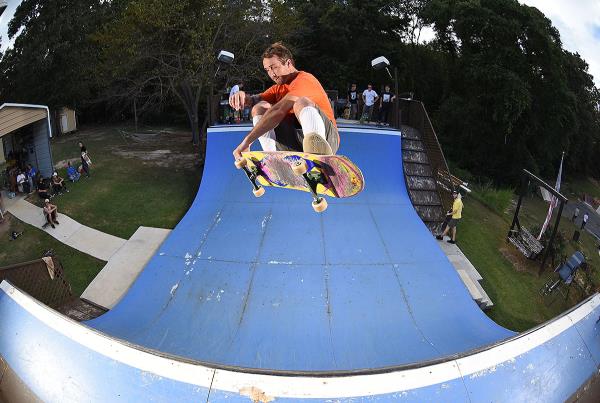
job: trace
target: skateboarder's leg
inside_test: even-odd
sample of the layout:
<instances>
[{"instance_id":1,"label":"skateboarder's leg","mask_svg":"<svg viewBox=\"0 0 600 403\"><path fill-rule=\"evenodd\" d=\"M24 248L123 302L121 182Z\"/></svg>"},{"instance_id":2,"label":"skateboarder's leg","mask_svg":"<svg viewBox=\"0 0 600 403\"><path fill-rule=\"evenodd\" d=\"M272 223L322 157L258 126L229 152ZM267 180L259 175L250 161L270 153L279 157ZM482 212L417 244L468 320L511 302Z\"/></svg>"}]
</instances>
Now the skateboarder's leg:
<instances>
[{"instance_id":1,"label":"skateboarder's leg","mask_svg":"<svg viewBox=\"0 0 600 403\"><path fill-rule=\"evenodd\" d=\"M259 141L261 145L263 151L276 151L276 135L274 130L271 130L259 137ZM263 116L266 111L273 105L265 101L262 101L253 106L252 111L251 110L253 126L257 124Z\"/></svg>"},{"instance_id":2,"label":"skateboarder's leg","mask_svg":"<svg viewBox=\"0 0 600 403\"><path fill-rule=\"evenodd\" d=\"M296 117L302 128L303 136L303 151L318 154L335 154L339 145L339 136L335 127L331 121L320 109L320 108L307 97L299 97L294 104L293 110Z\"/></svg>"}]
</instances>

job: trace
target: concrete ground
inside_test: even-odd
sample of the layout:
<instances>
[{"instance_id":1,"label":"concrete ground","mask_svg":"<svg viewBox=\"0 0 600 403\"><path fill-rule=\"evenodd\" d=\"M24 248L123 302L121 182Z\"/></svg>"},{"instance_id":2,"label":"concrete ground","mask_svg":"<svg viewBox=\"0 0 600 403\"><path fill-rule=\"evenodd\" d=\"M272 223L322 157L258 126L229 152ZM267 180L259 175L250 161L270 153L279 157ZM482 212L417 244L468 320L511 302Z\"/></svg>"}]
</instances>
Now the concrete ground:
<instances>
[{"instance_id":1,"label":"concrete ground","mask_svg":"<svg viewBox=\"0 0 600 403\"><path fill-rule=\"evenodd\" d=\"M50 226L42 227L45 222L45 218L42 209L26 201L23 195L10 199L3 192L2 197L5 210L20 220L44 231L61 242L82 252L108 262L81 296L98 305L110 309L122 298L139 274L170 232L168 229L141 227L127 240L88 227L63 214L58 214L59 225L54 228Z\"/></svg>"}]
</instances>

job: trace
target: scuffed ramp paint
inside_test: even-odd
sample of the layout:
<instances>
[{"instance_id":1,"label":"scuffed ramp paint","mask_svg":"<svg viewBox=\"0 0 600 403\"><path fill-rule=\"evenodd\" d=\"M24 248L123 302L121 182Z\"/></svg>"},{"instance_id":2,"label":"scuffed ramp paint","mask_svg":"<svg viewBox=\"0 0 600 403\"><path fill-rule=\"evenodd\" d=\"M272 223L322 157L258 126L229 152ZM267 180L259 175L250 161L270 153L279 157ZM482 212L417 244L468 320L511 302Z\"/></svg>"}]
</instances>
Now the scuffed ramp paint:
<instances>
[{"instance_id":1,"label":"scuffed ramp paint","mask_svg":"<svg viewBox=\"0 0 600 403\"><path fill-rule=\"evenodd\" d=\"M389 368L379 371L327 373L275 373L237 372L227 368L216 369L199 362L192 362L113 339L73 321L42 305L4 282L0 286L0 314L12 336L0 336L0 351L2 358L36 396L45 401L183 401L238 402L259 401L296 402L308 399L313 402L396 401L414 402L429 401L564 401L590 376L597 372L597 365L585 343L589 337L598 339L598 328L594 327L580 336L579 331L600 316L600 296L595 296L570 313L535 330L479 352L410 368ZM0 392L8 387L0 381Z\"/></svg>"},{"instance_id":2,"label":"scuffed ramp paint","mask_svg":"<svg viewBox=\"0 0 600 403\"><path fill-rule=\"evenodd\" d=\"M306 399L317 402L462 401L564 401L597 370L600 357L598 321L600 297L596 296L574 311L534 331L519 336L495 324L477 308L456 273L412 208L405 189L398 133L382 131L344 132L341 151L362 168L368 187L355 198L332 200L326 214L314 214L307 194L271 189L259 200L252 195L246 178L232 166L231 152L245 132L227 129L210 132L204 176L196 200L120 303L112 311L82 326L40 305L4 282L0 291L0 355L33 392L44 401L186 401L241 402L257 401L296 402Z\"/></svg>"},{"instance_id":3,"label":"scuffed ramp paint","mask_svg":"<svg viewBox=\"0 0 600 403\"><path fill-rule=\"evenodd\" d=\"M347 199L329 199L329 210L320 215L313 212L310 194L270 187L262 198L255 198L245 175L234 167L231 151L246 133L228 129L210 132L203 178L196 200L122 301L111 311L88 324L106 333L146 347L193 359L243 367L279 370L317 371L370 369L432 360L470 350L510 337L515 334L495 324L474 303L455 271L413 209L404 182L401 154L401 137L394 131L344 132L341 152L361 167L367 185L362 193Z\"/></svg>"}]
</instances>

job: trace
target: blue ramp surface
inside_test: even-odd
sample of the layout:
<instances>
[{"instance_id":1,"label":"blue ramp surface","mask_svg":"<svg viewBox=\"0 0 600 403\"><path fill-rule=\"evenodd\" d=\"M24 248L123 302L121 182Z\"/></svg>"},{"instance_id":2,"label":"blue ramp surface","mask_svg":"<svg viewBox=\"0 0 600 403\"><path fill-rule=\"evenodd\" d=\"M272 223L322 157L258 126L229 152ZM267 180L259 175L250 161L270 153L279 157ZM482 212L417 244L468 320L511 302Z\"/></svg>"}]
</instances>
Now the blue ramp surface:
<instances>
[{"instance_id":1,"label":"blue ramp surface","mask_svg":"<svg viewBox=\"0 0 600 403\"><path fill-rule=\"evenodd\" d=\"M518 336L492 322L481 312L409 202L403 177L399 132L380 130L342 129L342 152L362 167L366 180L366 190L355 198L330 200L329 209L321 215L312 211L310 194L269 188L263 198L255 199L245 176L234 168L231 152L248 129L229 127L210 130L205 171L196 200L117 307L97 319L81 325L52 310L4 281L0 285L0 400L23 400L23 390L43 401L156 402L382 402L506 402L561 402L571 398L598 372L600 360L600 295L593 296L560 317Z\"/></svg>"},{"instance_id":2,"label":"blue ramp surface","mask_svg":"<svg viewBox=\"0 0 600 403\"><path fill-rule=\"evenodd\" d=\"M254 198L245 175L233 166L232 151L245 135L247 128L213 128L209 134L206 164L198 195L189 211L161 247L122 301L112 311L87 324L103 332L139 345L188 358L238 367L306 371L359 370L421 362L467 351L510 337L513 333L494 324L475 304L453 268L413 209L406 191L401 158L401 137L398 131L343 129L340 153L349 157L362 169L366 182L365 190L356 197L345 199L329 199L329 209L321 215L312 211L310 194L270 188L262 198Z\"/></svg>"}]
</instances>

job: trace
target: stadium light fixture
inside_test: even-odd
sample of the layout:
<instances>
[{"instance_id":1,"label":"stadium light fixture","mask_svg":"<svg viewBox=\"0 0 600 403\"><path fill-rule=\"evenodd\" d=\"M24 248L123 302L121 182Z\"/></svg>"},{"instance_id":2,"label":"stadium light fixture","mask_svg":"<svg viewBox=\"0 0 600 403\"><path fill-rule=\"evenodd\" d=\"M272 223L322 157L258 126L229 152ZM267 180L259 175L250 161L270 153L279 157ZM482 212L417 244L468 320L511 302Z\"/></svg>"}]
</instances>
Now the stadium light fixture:
<instances>
[{"instance_id":1,"label":"stadium light fixture","mask_svg":"<svg viewBox=\"0 0 600 403\"><path fill-rule=\"evenodd\" d=\"M394 66L394 77L389 70L390 63L388 59L383 56L379 56L371 61L371 67L377 70L385 69L389 76L394 82L395 97L394 106L396 110L394 123L396 128L399 128L400 122L399 116L400 114L399 108L398 87L398 73L397 68L398 67Z\"/></svg>"}]
</instances>

